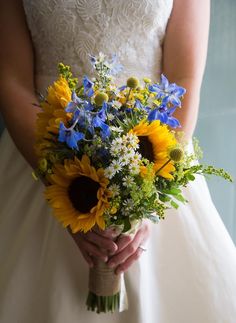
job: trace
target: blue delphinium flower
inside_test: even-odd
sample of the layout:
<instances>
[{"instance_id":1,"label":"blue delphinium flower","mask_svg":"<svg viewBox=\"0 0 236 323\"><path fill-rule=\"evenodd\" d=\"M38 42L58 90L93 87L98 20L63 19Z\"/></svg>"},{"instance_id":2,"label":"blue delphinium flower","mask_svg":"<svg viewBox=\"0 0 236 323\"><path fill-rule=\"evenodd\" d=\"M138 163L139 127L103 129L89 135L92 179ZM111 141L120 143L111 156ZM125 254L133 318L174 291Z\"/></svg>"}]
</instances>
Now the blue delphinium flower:
<instances>
[{"instance_id":1,"label":"blue delphinium flower","mask_svg":"<svg viewBox=\"0 0 236 323\"><path fill-rule=\"evenodd\" d=\"M91 97L94 93L93 87L94 83L85 75L83 78L84 94L89 97Z\"/></svg>"},{"instance_id":2,"label":"blue delphinium flower","mask_svg":"<svg viewBox=\"0 0 236 323\"><path fill-rule=\"evenodd\" d=\"M166 104L170 103L175 106L181 106L181 101L179 98L183 96L186 92L186 90L182 87L178 86L174 83L169 83L168 79L162 74L161 76L161 80L160 84L154 84L149 86L149 91L152 92L157 93L157 97L158 99L162 98L163 102L166 106Z\"/></svg>"},{"instance_id":3,"label":"blue delphinium flower","mask_svg":"<svg viewBox=\"0 0 236 323\"><path fill-rule=\"evenodd\" d=\"M92 124L95 127L97 127L101 129L101 133L100 133L103 140L110 136L110 129L108 125L105 122L107 118L107 117L106 113L108 108L108 104L105 102L104 101L102 108L101 108L93 119Z\"/></svg>"},{"instance_id":4,"label":"blue delphinium flower","mask_svg":"<svg viewBox=\"0 0 236 323\"><path fill-rule=\"evenodd\" d=\"M177 119L172 116L176 109L176 107L170 108L169 110L166 106L162 106L155 109L154 109L149 113L148 118L149 121L159 120L163 123L168 125L173 128L180 127L180 123Z\"/></svg>"},{"instance_id":5,"label":"blue delphinium flower","mask_svg":"<svg viewBox=\"0 0 236 323\"><path fill-rule=\"evenodd\" d=\"M97 114L102 121L105 121L107 119L107 115L106 115L108 107L108 104L105 102L103 102L102 108L99 110Z\"/></svg>"},{"instance_id":6,"label":"blue delphinium flower","mask_svg":"<svg viewBox=\"0 0 236 323\"><path fill-rule=\"evenodd\" d=\"M140 101L141 100L136 99L135 102L135 108L141 109L145 108L144 107Z\"/></svg>"},{"instance_id":7,"label":"blue delphinium flower","mask_svg":"<svg viewBox=\"0 0 236 323\"><path fill-rule=\"evenodd\" d=\"M78 119L80 114L81 114L81 110L90 111L92 111L94 107L91 102L89 102L80 98L76 95L75 91L73 91L72 94L72 101L68 103L68 104L65 110L66 112L73 113L73 122L74 122Z\"/></svg>"},{"instance_id":8,"label":"blue delphinium flower","mask_svg":"<svg viewBox=\"0 0 236 323\"><path fill-rule=\"evenodd\" d=\"M66 143L70 148L79 150L78 149L78 141L84 139L84 134L80 132L75 131L72 127L70 128L66 128L63 122L60 122L59 133L58 141L61 142L66 142Z\"/></svg>"}]
</instances>

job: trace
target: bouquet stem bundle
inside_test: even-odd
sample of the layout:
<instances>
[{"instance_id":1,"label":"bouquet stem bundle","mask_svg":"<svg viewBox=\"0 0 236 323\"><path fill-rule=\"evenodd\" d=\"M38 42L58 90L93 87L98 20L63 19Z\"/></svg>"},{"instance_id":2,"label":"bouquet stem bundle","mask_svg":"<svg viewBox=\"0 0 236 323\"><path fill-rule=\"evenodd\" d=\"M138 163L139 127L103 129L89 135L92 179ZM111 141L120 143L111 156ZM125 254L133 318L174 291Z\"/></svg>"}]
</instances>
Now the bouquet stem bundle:
<instances>
[{"instance_id":1,"label":"bouquet stem bundle","mask_svg":"<svg viewBox=\"0 0 236 323\"><path fill-rule=\"evenodd\" d=\"M94 259L95 264L93 268L90 268L89 277L89 293L87 298L87 302L86 302L88 310L96 311L97 313L104 312L113 312L119 309L120 301L120 295L121 279L120 275L116 275L114 272L114 269L109 268L107 264L99 259Z\"/></svg>"}]
</instances>

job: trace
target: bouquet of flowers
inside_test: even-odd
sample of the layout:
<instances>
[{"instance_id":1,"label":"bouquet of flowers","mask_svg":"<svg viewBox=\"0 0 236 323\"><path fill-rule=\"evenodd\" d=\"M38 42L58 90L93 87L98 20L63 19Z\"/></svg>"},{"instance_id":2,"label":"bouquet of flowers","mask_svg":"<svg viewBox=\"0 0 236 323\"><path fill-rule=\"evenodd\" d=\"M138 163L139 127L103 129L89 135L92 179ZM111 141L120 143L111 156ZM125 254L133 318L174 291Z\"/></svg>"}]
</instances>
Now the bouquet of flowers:
<instances>
[{"instance_id":1,"label":"bouquet of flowers","mask_svg":"<svg viewBox=\"0 0 236 323\"><path fill-rule=\"evenodd\" d=\"M199 158L199 148L193 153L189 153L179 134L174 129L180 126L179 122L173 115L176 109L180 108L185 89L175 84L170 84L163 74L159 83L153 83L149 78L143 78L142 83L135 77L129 77L125 85L118 87L114 81L114 76L123 69L114 55L110 60L100 53L98 57L90 56L91 63L94 69L94 78L83 77L81 87L77 79L73 77L69 66L59 64L59 79L47 89L47 96L41 98L41 111L37 117L36 150L39 160L35 175L43 180L46 184L45 197L53 209L55 217L61 222L64 227L69 227L73 233L89 231L96 226L103 230L112 226L118 226L121 232L128 232L145 218L157 223L165 217L165 211L170 208L177 208L179 202L187 202L182 194L182 188L195 179L195 174L215 174L231 180L230 176L222 169L217 169L194 162ZM104 263L97 261L95 267L90 270L89 295L87 301L88 309L100 312L114 311L119 308L120 286L120 278Z\"/></svg>"}]
</instances>

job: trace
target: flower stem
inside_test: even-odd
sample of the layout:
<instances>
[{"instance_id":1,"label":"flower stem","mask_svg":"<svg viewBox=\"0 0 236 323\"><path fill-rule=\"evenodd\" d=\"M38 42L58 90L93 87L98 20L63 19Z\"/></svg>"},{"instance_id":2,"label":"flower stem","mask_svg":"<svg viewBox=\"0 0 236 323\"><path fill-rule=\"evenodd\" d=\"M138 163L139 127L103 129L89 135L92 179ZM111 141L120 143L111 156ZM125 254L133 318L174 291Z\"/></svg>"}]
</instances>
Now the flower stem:
<instances>
[{"instance_id":1,"label":"flower stem","mask_svg":"<svg viewBox=\"0 0 236 323\"><path fill-rule=\"evenodd\" d=\"M130 94L131 92L131 88L129 88L129 91L126 97L126 100L125 105L126 105L129 99Z\"/></svg>"},{"instance_id":2,"label":"flower stem","mask_svg":"<svg viewBox=\"0 0 236 323\"><path fill-rule=\"evenodd\" d=\"M156 172L157 173L158 173L172 160L170 159L162 165Z\"/></svg>"}]
</instances>

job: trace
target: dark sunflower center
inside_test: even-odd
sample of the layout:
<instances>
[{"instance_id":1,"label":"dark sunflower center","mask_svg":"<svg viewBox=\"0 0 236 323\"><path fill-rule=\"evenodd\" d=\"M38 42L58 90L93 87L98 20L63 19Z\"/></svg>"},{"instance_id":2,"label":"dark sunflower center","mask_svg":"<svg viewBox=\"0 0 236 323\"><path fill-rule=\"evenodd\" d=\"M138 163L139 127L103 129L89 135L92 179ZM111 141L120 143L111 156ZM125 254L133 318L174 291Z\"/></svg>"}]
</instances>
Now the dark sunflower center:
<instances>
[{"instance_id":1,"label":"dark sunflower center","mask_svg":"<svg viewBox=\"0 0 236 323\"><path fill-rule=\"evenodd\" d=\"M100 187L99 183L96 182L89 178L85 176L81 176L73 180L68 189L68 194L74 208L78 210L78 211L82 213L86 213L90 211L91 208L95 206L98 202L97 196L97 192Z\"/></svg>"},{"instance_id":2,"label":"dark sunflower center","mask_svg":"<svg viewBox=\"0 0 236 323\"><path fill-rule=\"evenodd\" d=\"M138 136L139 142L139 151L143 157L147 159L151 162L155 162L155 159L153 149L152 143L149 141L147 136Z\"/></svg>"}]
</instances>

